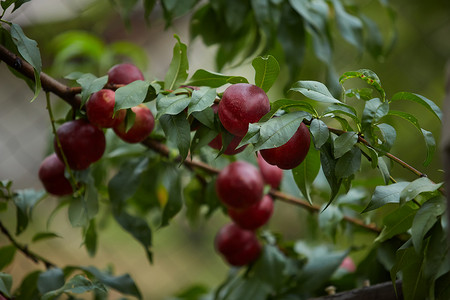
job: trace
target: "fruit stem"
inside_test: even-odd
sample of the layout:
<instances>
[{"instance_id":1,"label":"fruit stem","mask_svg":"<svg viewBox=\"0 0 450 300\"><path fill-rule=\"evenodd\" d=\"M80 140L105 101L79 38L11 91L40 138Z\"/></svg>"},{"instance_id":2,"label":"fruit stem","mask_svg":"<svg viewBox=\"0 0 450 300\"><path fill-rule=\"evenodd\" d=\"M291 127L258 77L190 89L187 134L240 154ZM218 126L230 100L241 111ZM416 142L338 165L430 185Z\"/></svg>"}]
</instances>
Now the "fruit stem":
<instances>
[{"instance_id":1,"label":"fruit stem","mask_svg":"<svg viewBox=\"0 0 450 300\"><path fill-rule=\"evenodd\" d=\"M56 131L55 122L51 106L50 99L50 93L46 91L46 102L50 120L52 128L52 131L61 154L65 166L68 173L69 174L71 183L74 190L74 191L78 191L78 183L69 165L65 154L63 150L58 136Z\"/></svg>"}]
</instances>

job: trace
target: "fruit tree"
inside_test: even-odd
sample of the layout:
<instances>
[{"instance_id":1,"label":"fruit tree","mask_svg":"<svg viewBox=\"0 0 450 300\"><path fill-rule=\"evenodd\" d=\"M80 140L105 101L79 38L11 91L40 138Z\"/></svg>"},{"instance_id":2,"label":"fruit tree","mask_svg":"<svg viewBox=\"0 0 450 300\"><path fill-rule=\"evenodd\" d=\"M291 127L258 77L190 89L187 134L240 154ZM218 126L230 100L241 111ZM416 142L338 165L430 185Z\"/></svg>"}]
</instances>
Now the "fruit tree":
<instances>
[{"instance_id":1,"label":"fruit tree","mask_svg":"<svg viewBox=\"0 0 450 300\"><path fill-rule=\"evenodd\" d=\"M0 19L0 65L11 77L32 89L31 104L46 107L47 117L38 121L48 123L48 148L33 176L37 185L20 189L12 178L0 178L0 299L91 299L155 298L187 300L214 299L300 300L305 299L450 299L450 259L446 193L441 170L449 171L436 160L439 132L427 125L440 123L444 116L437 101L413 91L407 92L397 80L395 90L386 88L384 78L365 66L339 73L348 52L360 57L369 54L380 70L402 36L395 23L397 11L388 1L296 0L200 1L196 0L92 1L101 7L83 31L67 24L46 29L56 34L54 38L40 42L40 31L17 24L13 18L34 1L2 0ZM163 36L182 19L190 35L174 34L170 44L170 59L162 76L151 78L145 70L146 51L130 41L110 42L96 30L111 7L116 18L107 26L139 27L142 36L164 19ZM180 263L197 263L184 276L189 284L173 282L172 294L159 295L158 266L165 245L158 237L176 226L181 233L169 236L167 244L183 237L190 245L165 254ZM207 52L215 63L190 70L192 59L200 62ZM122 255L131 263L124 273L114 271L114 265ZM89 263L62 257L67 247ZM202 53L189 52L195 41L208 49ZM75 238L65 234L64 223L78 230ZM196 276L202 267L211 269L212 278ZM28 271L15 272L24 257ZM213 283L196 285L189 279ZM303 70L314 68L307 78ZM72 239L82 242L73 248ZM442 162L447 160L445 144ZM99 249L107 249L107 259ZM136 17L145 22L136 25ZM214 257L205 254L210 249Z\"/></svg>"}]
</instances>

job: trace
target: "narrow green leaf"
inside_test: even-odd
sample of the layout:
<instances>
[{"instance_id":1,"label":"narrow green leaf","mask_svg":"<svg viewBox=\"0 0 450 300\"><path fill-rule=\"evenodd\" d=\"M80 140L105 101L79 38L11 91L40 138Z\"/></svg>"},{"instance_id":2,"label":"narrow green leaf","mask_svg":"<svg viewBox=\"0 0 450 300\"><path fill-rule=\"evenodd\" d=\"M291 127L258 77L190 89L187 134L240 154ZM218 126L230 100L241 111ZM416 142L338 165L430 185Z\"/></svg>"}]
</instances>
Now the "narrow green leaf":
<instances>
[{"instance_id":1,"label":"narrow green leaf","mask_svg":"<svg viewBox=\"0 0 450 300\"><path fill-rule=\"evenodd\" d=\"M338 193L342 183L342 179L338 179L335 174L336 174L336 161L333 156L332 149L330 143L325 143L320 149L320 155L321 165L326 178L329 184L331 191L330 199L327 205L331 204L331 203Z\"/></svg>"},{"instance_id":2,"label":"narrow green leaf","mask_svg":"<svg viewBox=\"0 0 450 300\"><path fill-rule=\"evenodd\" d=\"M53 232L38 232L33 236L32 241L33 243L36 242L53 238L61 238L61 236Z\"/></svg>"},{"instance_id":3,"label":"narrow green leaf","mask_svg":"<svg viewBox=\"0 0 450 300\"><path fill-rule=\"evenodd\" d=\"M45 196L45 191L42 190L38 191L31 189L27 189L23 190L16 191L13 199L15 204L17 208L17 216L16 235L20 234L27 228L29 220L31 219L33 207Z\"/></svg>"},{"instance_id":4,"label":"narrow green leaf","mask_svg":"<svg viewBox=\"0 0 450 300\"><path fill-rule=\"evenodd\" d=\"M354 147L349 151L344 154L337 160L336 165L335 174L337 178L347 178L353 175L360 169L361 163L361 151L358 147Z\"/></svg>"},{"instance_id":5,"label":"narrow green leaf","mask_svg":"<svg viewBox=\"0 0 450 300\"><path fill-rule=\"evenodd\" d=\"M258 141L255 145L255 151L282 146L284 144L291 138L298 129L303 120L310 118L310 114L306 112L300 111L296 111L291 113L283 115L279 117L270 119L270 120L262 124L259 132L260 136Z\"/></svg>"},{"instance_id":6,"label":"narrow green leaf","mask_svg":"<svg viewBox=\"0 0 450 300\"><path fill-rule=\"evenodd\" d=\"M426 177L422 177L415 180L405 187L403 191L401 192L400 196L400 200L403 201L410 201L412 200L420 194L426 192L432 192L437 190L444 184L442 183L436 184Z\"/></svg>"},{"instance_id":7,"label":"narrow green leaf","mask_svg":"<svg viewBox=\"0 0 450 300\"><path fill-rule=\"evenodd\" d=\"M382 140L381 148L385 151L388 152L392 147L393 146L396 139L396 132L395 128L388 124L384 123L380 124L375 125L380 131L380 135L377 136Z\"/></svg>"},{"instance_id":8,"label":"narrow green leaf","mask_svg":"<svg viewBox=\"0 0 450 300\"><path fill-rule=\"evenodd\" d=\"M16 251L16 247L13 245L8 245L0 248L0 270L4 269L7 266L13 261Z\"/></svg>"},{"instance_id":9,"label":"narrow green leaf","mask_svg":"<svg viewBox=\"0 0 450 300\"><path fill-rule=\"evenodd\" d=\"M317 113L312 105L307 102L302 101L298 100L288 99L280 99L271 103L271 110L259 120L260 124L267 121L273 117L279 110L284 110L290 108L298 108L299 110L303 110L313 114L317 116Z\"/></svg>"},{"instance_id":10,"label":"narrow green leaf","mask_svg":"<svg viewBox=\"0 0 450 300\"><path fill-rule=\"evenodd\" d=\"M355 124L360 124L361 122L358 117L357 114L356 110L351 106L341 103L335 103L328 106L328 108L324 111L324 115L332 113L335 114L342 114L348 116L354 120Z\"/></svg>"},{"instance_id":11,"label":"narrow green leaf","mask_svg":"<svg viewBox=\"0 0 450 300\"><path fill-rule=\"evenodd\" d=\"M374 192L370 201L366 207L362 212L363 213L379 208L383 206L388 203L400 203L400 194L409 183L410 182L398 182L393 184L384 186L381 185L376 187Z\"/></svg>"},{"instance_id":12,"label":"narrow green leaf","mask_svg":"<svg viewBox=\"0 0 450 300\"><path fill-rule=\"evenodd\" d=\"M168 199L163 208L161 226L165 226L169 225L169 221L180 211L183 205L182 192L181 175L178 168L172 166L166 169L163 179L163 184L165 188L168 192Z\"/></svg>"},{"instance_id":13,"label":"narrow green leaf","mask_svg":"<svg viewBox=\"0 0 450 300\"><path fill-rule=\"evenodd\" d=\"M189 104L188 112L188 116L194 112L198 112L202 111L208 107L212 106L217 95L216 90L216 89L211 88L203 87L199 89L201 90L195 90L193 91L191 100Z\"/></svg>"},{"instance_id":14,"label":"narrow green leaf","mask_svg":"<svg viewBox=\"0 0 450 300\"><path fill-rule=\"evenodd\" d=\"M266 244L263 249L260 257L254 266L255 276L263 282L272 286L276 289L281 288L284 282L285 278L284 278L287 261L289 259L274 245Z\"/></svg>"},{"instance_id":15,"label":"narrow green leaf","mask_svg":"<svg viewBox=\"0 0 450 300\"><path fill-rule=\"evenodd\" d=\"M189 65L187 57L187 46L181 42L179 37L176 35L174 35L177 41L174 47L173 52L173 57L168 70L165 77L164 82L164 88L167 90L173 90L177 88L187 80L188 74Z\"/></svg>"},{"instance_id":16,"label":"narrow green leaf","mask_svg":"<svg viewBox=\"0 0 450 300\"><path fill-rule=\"evenodd\" d=\"M329 132L328 127L324 122L319 119L313 119L311 122L310 126L310 130L312 137L313 135L314 144L316 149L320 149L324 143L328 140L329 136Z\"/></svg>"},{"instance_id":17,"label":"narrow green leaf","mask_svg":"<svg viewBox=\"0 0 450 300\"><path fill-rule=\"evenodd\" d=\"M91 219L93 220L90 220L89 225L86 230L84 234L84 244L88 253L91 257L94 257L96 253L97 247L97 234L95 222L95 219Z\"/></svg>"},{"instance_id":18,"label":"narrow green leaf","mask_svg":"<svg viewBox=\"0 0 450 300\"><path fill-rule=\"evenodd\" d=\"M417 103L423 106L432 113L440 120L442 120L442 112L438 106L431 100L430 100L423 96L417 94L406 92L398 92L391 97L391 101L406 100L412 101Z\"/></svg>"},{"instance_id":19,"label":"narrow green leaf","mask_svg":"<svg viewBox=\"0 0 450 300\"><path fill-rule=\"evenodd\" d=\"M0 272L0 292L6 296L9 297L11 297L12 280L13 280L12 275L6 273Z\"/></svg>"},{"instance_id":20,"label":"narrow green leaf","mask_svg":"<svg viewBox=\"0 0 450 300\"><path fill-rule=\"evenodd\" d=\"M160 123L168 140L175 145L178 149L183 160L187 157L189 150L191 141L190 128L189 122L186 118L185 114L181 113L177 115L164 115L160 117Z\"/></svg>"},{"instance_id":21,"label":"narrow green leaf","mask_svg":"<svg viewBox=\"0 0 450 300\"><path fill-rule=\"evenodd\" d=\"M246 78L238 76L230 76L201 69L196 71L187 84L195 86L207 86L212 88L216 88L229 83L229 84L244 83L248 83L248 80Z\"/></svg>"},{"instance_id":22,"label":"narrow green leaf","mask_svg":"<svg viewBox=\"0 0 450 300\"><path fill-rule=\"evenodd\" d=\"M212 108L210 107L208 107L201 111L191 113L194 117L196 119L202 123L202 124L211 129L213 129L215 128L214 121L214 112Z\"/></svg>"},{"instance_id":23,"label":"narrow green leaf","mask_svg":"<svg viewBox=\"0 0 450 300\"><path fill-rule=\"evenodd\" d=\"M381 82L379 78L376 74L376 73L368 69L361 69L357 71L353 71L345 72L339 79L339 81L341 85L347 80L353 78L359 78L366 82L366 83L374 88L378 91L382 99L382 103L386 101L386 94L383 88L382 87Z\"/></svg>"},{"instance_id":24,"label":"narrow green leaf","mask_svg":"<svg viewBox=\"0 0 450 300\"><path fill-rule=\"evenodd\" d=\"M35 300L40 299L40 295L41 296L37 287L37 283L39 276L42 272L43 271L38 270L27 274L23 280L22 281L20 285L15 291L15 295L17 295L17 299L31 299Z\"/></svg>"},{"instance_id":25,"label":"narrow green leaf","mask_svg":"<svg viewBox=\"0 0 450 300\"><path fill-rule=\"evenodd\" d=\"M280 71L279 65L276 59L273 56L269 55L265 57L258 56L252 61L252 65L255 70L255 84L260 87L267 93L271 87L276 80Z\"/></svg>"},{"instance_id":26,"label":"narrow green leaf","mask_svg":"<svg viewBox=\"0 0 450 300\"><path fill-rule=\"evenodd\" d=\"M327 103L340 103L340 101L334 98L327 88L323 83L315 81L296 81L290 89L290 91L294 91L299 92L308 98L317 101Z\"/></svg>"},{"instance_id":27,"label":"narrow green leaf","mask_svg":"<svg viewBox=\"0 0 450 300\"><path fill-rule=\"evenodd\" d=\"M386 216L383 220L384 225L382 231L379 236L375 240L375 242L382 242L391 238L397 235L405 232L411 227L414 217L417 213L417 209L412 206L411 202L407 202L407 203Z\"/></svg>"},{"instance_id":28,"label":"narrow green leaf","mask_svg":"<svg viewBox=\"0 0 450 300\"><path fill-rule=\"evenodd\" d=\"M56 290L50 291L44 294L41 299L44 300L49 300L54 299L61 295L66 293L71 294L73 293L78 294L85 293L93 291L100 292L101 294L106 296L107 292L106 288L101 283L97 282L93 282L88 279L82 275L76 275L69 280L60 288Z\"/></svg>"},{"instance_id":29,"label":"narrow green leaf","mask_svg":"<svg viewBox=\"0 0 450 300\"><path fill-rule=\"evenodd\" d=\"M248 130L246 134L243 138L240 143L237 147L238 148L246 144L253 143L253 144L257 144L261 137L260 132L261 128L261 124L257 123L250 123L249 126Z\"/></svg>"},{"instance_id":30,"label":"narrow green leaf","mask_svg":"<svg viewBox=\"0 0 450 300\"><path fill-rule=\"evenodd\" d=\"M338 136L334 141L334 156L336 159L339 158L352 149L355 144L357 143L358 139L358 134L355 132L346 132Z\"/></svg>"},{"instance_id":31,"label":"narrow green leaf","mask_svg":"<svg viewBox=\"0 0 450 300\"><path fill-rule=\"evenodd\" d=\"M363 24L361 20L357 17L352 15L347 12L341 2L337 0L332 0L335 11L338 28L343 38L358 49L359 53L362 53L364 47L363 36Z\"/></svg>"},{"instance_id":32,"label":"narrow green leaf","mask_svg":"<svg viewBox=\"0 0 450 300\"><path fill-rule=\"evenodd\" d=\"M426 130L422 128L421 127L421 131L423 135L425 142L427 151L427 155L425 160L423 164L424 166L428 166L431 162L436 151L436 142L432 133L432 132Z\"/></svg>"},{"instance_id":33,"label":"narrow green leaf","mask_svg":"<svg viewBox=\"0 0 450 300\"><path fill-rule=\"evenodd\" d=\"M384 182L386 185L389 184L390 180L390 170L386 162L383 157L380 157L378 160L378 166L379 170L382 175Z\"/></svg>"},{"instance_id":34,"label":"narrow green leaf","mask_svg":"<svg viewBox=\"0 0 450 300\"><path fill-rule=\"evenodd\" d=\"M11 36L19 52L24 59L33 66L34 70L35 89L35 94L31 102L33 102L37 97L40 91L41 87L40 74L42 70L42 63L39 49L36 41L28 38L24 33L20 25L12 23L11 28Z\"/></svg>"},{"instance_id":35,"label":"narrow green leaf","mask_svg":"<svg viewBox=\"0 0 450 300\"><path fill-rule=\"evenodd\" d=\"M414 218L411 228L411 236L412 240L415 250L419 253L422 247L422 243L426 233L431 229L438 220L439 216L444 215L446 208L446 203L444 197L437 196L425 202L422 206L417 212Z\"/></svg>"},{"instance_id":36,"label":"narrow green leaf","mask_svg":"<svg viewBox=\"0 0 450 300\"><path fill-rule=\"evenodd\" d=\"M116 112L121 109L131 108L140 104L146 101L149 91L156 89L147 81L137 80L117 89L115 92L115 104L114 111Z\"/></svg>"},{"instance_id":37,"label":"narrow green leaf","mask_svg":"<svg viewBox=\"0 0 450 300\"><path fill-rule=\"evenodd\" d=\"M191 100L187 95L181 94L183 95L169 95L158 98L156 102L157 110L157 114L156 119L159 119L162 115L166 114L171 115L177 115L185 109L189 104Z\"/></svg>"},{"instance_id":38,"label":"narrow green leaf","mask_svg":"<svg viewBox=\"0 0 450 300\"><path fill-rule=\"evenodd\" d=\"M310 193L312 184L319 172L320 168L320 157L319 152L314 150L312 143L307 155L302 163L298 166L293 169L292 168L292 172L295 182L305 198L307 199L310 204L312 204L312 201Z\"/></svg>"}]
</instances>

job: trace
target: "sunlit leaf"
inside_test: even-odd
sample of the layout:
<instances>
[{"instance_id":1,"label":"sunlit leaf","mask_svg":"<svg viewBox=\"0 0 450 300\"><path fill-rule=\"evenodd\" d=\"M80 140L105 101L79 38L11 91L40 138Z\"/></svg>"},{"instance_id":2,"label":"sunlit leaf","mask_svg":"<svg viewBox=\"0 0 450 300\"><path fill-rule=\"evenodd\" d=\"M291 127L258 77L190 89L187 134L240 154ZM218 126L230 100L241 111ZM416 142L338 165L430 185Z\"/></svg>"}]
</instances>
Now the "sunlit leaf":
<instances>
[{"instance_id":1,"label":"sunlit leaf","mask_svg":"<svg viewBox=\"0 0 450 300\"><path fill-rule=\"evenodd\" d=\"M189 65L187 57L187 46L180 41L180 38L176 35L173 36L178 40L174 47L173 52L173 57L168 70L165 77L164 82L164 88L167 90L173 90L177 88L187 80L188 74Z\"/></svg>"},{"instance_id":2,"label":"sunlit leaf","mask_svg":"<svg viewBox=\"0 0 450 300\"><path fill-rule=\"evenodd\" d=\"M257 57L252 61L252 65L255 70L255 84L260 87L266 92L268 91L276 80L280 71L279 65L276 59L273 56L269 55L265 57Z\"/></svg>"}]
</instances>

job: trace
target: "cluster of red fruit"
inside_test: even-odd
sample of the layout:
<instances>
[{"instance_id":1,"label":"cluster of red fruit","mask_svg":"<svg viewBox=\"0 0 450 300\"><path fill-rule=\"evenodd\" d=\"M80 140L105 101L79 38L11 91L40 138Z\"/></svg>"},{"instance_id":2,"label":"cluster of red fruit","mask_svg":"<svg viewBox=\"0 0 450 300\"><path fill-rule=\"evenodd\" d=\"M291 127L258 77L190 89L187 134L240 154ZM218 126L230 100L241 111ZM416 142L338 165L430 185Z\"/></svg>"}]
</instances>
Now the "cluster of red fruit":
<instances>
[{"instance_id":1,"label":"cluster of red fruit","mask_svg":"<svg viewBox=\"0 0 450 300\"><path fill-rule=\"evenodd\" d=\"M106 143L103 129L112 128L118 137L129 143L137 143L143 141L152 131L154 127L154 117L149 108L143 104L130 108L135 114L134 124L126 131L126 110L121 109L114 114L115 100L115 92L111 89L103 89L91 95L85 106L87 119L72 120L61 125L56 132L57 138L54 139L54 153L45 158L39 169L39 177L47 192L59 196L67 195L73 193L72 185L65 176L65 159L72 170L85 170L93 163L99 160L105 151ZM142 72L135 66L131 64L120 64L111 68L108 72L108 85L125 85L138 80L145 80Z\"/></svg>"},{"instance_id":2,"label":"cluster of red fruit","mask_svg":"<svg viewBox=\"0 0 450 300\"><path fill-rule=\"evenodd\" d=\"M228 214L233 222L222 227L216 236L215 243L216 250L221 254L230 265L237 266L242 266L248 264L256 259L259 255L261 251L261 245L258 240L255 231L267 223L273 212L273 199L268 195L263 195L264 185L268 184L273 188L278 188L282 179L283 171L276 166L270 165L258 154L257 158L259 169L247 162L241 161L237 161L230 164L219 173L216 183L216 190L220 200L227 208Z\"/></svg>"}]
</instances>

